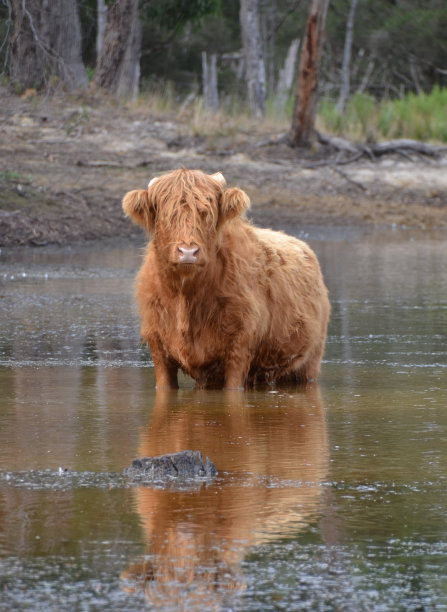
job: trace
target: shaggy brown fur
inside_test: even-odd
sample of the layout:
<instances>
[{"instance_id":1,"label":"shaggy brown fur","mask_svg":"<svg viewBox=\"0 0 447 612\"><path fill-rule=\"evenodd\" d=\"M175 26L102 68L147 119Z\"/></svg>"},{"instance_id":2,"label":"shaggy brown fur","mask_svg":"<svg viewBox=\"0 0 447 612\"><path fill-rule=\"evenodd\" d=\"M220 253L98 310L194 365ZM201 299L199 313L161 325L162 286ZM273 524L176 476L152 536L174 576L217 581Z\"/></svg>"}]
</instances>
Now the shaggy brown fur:
<instances>
[{"instance_id":1,"label":"shaggy brown fur","mask_svg":"<svg viewBox=\"0 0 447 612\"><path fill-rule=\"evenodd\" d=\"M225 180L220 173L209 176L198 170L180 169L151 181L147 190L137 190L127 193L123 201L124 212L153 235L137 279L137 295L140 309L142 338L149 343L155 368L157 387L176 388L179 368L196 380L197 387L242 388L248 384L273 381L304 382L317 378L324 348L330 308L327 292L316 256L307 244L283 233L254 227L242 215L251 202L241 189L224 189Z\"/></svg>"}]
</instances>

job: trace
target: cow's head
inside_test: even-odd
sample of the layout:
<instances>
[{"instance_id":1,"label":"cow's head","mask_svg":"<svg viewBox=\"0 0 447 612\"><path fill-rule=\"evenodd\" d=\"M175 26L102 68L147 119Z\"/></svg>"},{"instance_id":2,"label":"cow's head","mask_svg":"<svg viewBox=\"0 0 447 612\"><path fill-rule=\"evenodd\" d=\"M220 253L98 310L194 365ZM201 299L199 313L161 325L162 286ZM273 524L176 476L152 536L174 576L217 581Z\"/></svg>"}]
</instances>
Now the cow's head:
<instances>
[{"instance_id":1,"label":"cow's head","mask_svg":"<svg viewBox=\"0 0 447 612\"><path fill-rule=\"evenodd\" d=\"M188 170L183 168L151 180L147 190L137 190L127 193L123 200L123 211L135 222L143 227L154 239L154 246L158 255L163 261L182 273L190 273L206 265L216 252L220 229L228 222L243 214L250 204L248 196L241 190L236 188L225 190L226 181L221 173L208 175L198 170Z\"/></svg>"}]
</instances>

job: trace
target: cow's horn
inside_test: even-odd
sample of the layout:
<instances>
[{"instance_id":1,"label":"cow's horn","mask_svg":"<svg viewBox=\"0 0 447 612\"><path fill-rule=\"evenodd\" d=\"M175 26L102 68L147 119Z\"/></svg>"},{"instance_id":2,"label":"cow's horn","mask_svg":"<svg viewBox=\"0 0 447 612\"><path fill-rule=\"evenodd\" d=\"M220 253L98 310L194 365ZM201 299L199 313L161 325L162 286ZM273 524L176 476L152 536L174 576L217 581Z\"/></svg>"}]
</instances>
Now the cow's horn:
<instances>
[{"instance_id":1,"label":"cow's horn","mask_svg":"<svg viewBox=\"0 0 447 612\"><path fill-rule=\"evenodd\" d=\"M159 180L159 177L156 177L152 178L148 184L148 188L152 185L158 180Z\"/></svg>"},{"instance_id":2,"label":"cow's horn","mask_svg":"<svg viewBox=\"0 0 447 612\"><path fill-rule=\"evenodd\" d=\"M212 178L218 182L222 187L225 187L226 183L226 182L225 178L221 172L217 172L217 173L211 175L211 179Z\"/></svg>"}]
</instances>

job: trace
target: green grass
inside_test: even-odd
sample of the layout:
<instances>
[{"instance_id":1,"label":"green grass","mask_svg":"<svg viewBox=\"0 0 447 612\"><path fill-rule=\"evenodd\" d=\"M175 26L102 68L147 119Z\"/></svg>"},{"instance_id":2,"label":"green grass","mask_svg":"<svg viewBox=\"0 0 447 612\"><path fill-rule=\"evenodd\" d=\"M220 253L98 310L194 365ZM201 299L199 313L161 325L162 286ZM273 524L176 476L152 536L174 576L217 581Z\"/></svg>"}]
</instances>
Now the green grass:
<instances>
[{"instance_id":1,"label":"green grass","mask_svg":"<svg viewBox=\"0 0 447 612\"><path fill-rule=\"evenodd\" d=\"M328 100L323 100L321 104L318 119L320 129L356 140L372 140L377 141L385 139L407 138L425 141L447 142L447 89L436 86L431 93L408 94L399 99L376 102L373 97L363 94L356 94L351 98L343 115L336 110L335 102Z\"/></svg>"},{"instance_id":2,"label":"green grass","mask_svg":"<svg viewBox=\"0 0 447 612\"><path fill-rule=\"evenodd\" d=\"M3 171L1 172L0 173L0 182L4 182L20 180L21 179L21 175L19 173L11 171Z\"/></svg>"}]
</instances>

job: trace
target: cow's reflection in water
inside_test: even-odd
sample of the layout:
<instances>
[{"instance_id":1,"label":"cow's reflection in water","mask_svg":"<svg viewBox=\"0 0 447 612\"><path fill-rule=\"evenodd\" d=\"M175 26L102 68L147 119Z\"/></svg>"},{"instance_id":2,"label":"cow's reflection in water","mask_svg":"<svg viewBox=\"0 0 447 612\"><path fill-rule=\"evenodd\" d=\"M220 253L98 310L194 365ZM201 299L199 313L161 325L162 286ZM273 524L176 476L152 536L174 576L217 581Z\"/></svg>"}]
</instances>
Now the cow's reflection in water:
<instances>
[{"instance_id":1,"label":"cow's reflection in water","mask_svg":"<svg viewBox=\"0 0 447 612\"><path fill-rule=\"evenodd\" d=\"M143 589L151 605L177 610L188 609L212 610L221 607L233 592L245 588L240 563L251 547L279 538L293 537L321 515L323 481L326 477L328 462L328 445L324 410L318 386L313 385L303 390L256 393L193 391L158 391L150 426L141 433L139 456L151 456L188 449L200 450L216 464L219 474L215 482L185 491L140 487L135 490L135 501L147 543L147 556L130 565L122 574L127 590Z\"/></svg>"}]
</instances>

